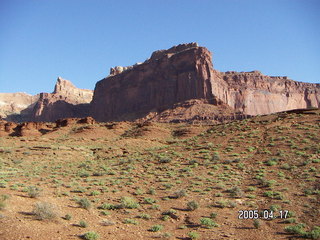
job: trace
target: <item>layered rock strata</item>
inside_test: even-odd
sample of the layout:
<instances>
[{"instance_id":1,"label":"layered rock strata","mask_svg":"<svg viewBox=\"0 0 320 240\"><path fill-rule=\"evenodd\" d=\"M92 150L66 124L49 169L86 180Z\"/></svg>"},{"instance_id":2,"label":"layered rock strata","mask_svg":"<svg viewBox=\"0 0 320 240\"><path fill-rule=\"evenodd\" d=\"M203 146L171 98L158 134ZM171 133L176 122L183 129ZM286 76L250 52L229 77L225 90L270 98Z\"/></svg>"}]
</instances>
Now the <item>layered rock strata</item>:
<instances>
[{"instance_id":1,"label":"layered rock strata","mask_svg":"<svg viewBox=\"0 0 320 240\"><path fill-rule=\"evenodd\" d=\"M32 117L34 121L44 121L51 122L55 121L60 118L78 118L85 117L89 115L89 104L92 100L93 92L92 90L80 89L75 87L70 81L63 79L59 77L55 86L53 93L40 93L40 96L33 109Z\"/></svg>"},{"instance_id":2,"label":"layered rock strata","mask_svg":"<svg viewBox=\"0 0 320 240\"><path fill-rule=\"evenodd\" d=\"M213 69L212 58L210 51L203 47L199 47L196 43L178 45L167 50L162 50L154 52L149 59L142 63L127 67L116 67L111 69L110 75L96 84L93 99L91 103L91 116L100 121L129 120L144 117L150 112L159 113L170 108L174 108L175 104L194 99L200 100L207 104L218 105L227 105L238 115L251 115L266 114L300 108L320 107L320 85L316 84L297 82L284 77L274 77L266 76L258 71L246 72L220 72Z\"/></svg>"}]
</instances>

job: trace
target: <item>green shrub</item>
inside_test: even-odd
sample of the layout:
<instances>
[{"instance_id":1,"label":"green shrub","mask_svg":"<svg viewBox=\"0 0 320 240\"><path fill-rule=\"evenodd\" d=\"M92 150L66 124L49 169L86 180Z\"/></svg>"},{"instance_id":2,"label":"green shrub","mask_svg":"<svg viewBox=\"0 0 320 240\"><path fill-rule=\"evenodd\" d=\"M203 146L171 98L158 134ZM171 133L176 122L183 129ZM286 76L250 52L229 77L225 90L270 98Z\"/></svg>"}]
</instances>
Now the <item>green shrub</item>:
<instances>
[{"instance_id":1,"label":"green shrub","mask_svg":"<svg viewBox=\"0 0 320 240\"><path fill-rule=\"evenodd\" d=\"M217 215L218 214L214 212L210 214L210 218L213 219L215 219Z\"/></svg>"},{"instance_id":2,"label":"green shrub","mask_svg":"<svg viewBox=\"0 0 320 240\"><path fill-rule=\"evenodd\" d=\"M263 193L263 196L273 198L271 199L275 199L282 200L283 198L282 194L279 192L271 191L267 191Z\"/></svg>"},{"instance_id":3,"label":"green shrub","mask_svg":"<svg viewBox=\"0 0 320 240\"><path fill-rule=\"evenodd\" d=\"M295 223L296 223L296 219L294 218L288 218L286 219L285 219L284 223L292 223L290 224Z\"/></svg>"},{"instance_id":4,"label":"green shrub","mask_svg":"<svg viewBox=\"0 0 320 240\"><path fill-rule=\"evenodd\" d=\"M270 210L274 212L280 209L280 206L275 204L270 206Z\"/></svg>"},{"instance_id":5,"label":"green shrub","mask_svg":"<svg viewBox=\"0 0 320 240\"><path fill-rule=\"evenodd\" d=\"M80 207L85 209L89 209L91 206L91 202L86 198L82 198L77 201L77 202L79 206Z\"/></svg>"},{"instance_id":6,"label":"green shrub","mask_svg":"<svg viewBox=\"0 0 320 240\"><path fill-rule=\"evenodd\" d=\"M261 224L261 221L259 219L255 219L254 218L253 225L256 229L260 228Z\"/></svg>"},{"instance_id":7,"label":"green shrub","mask_svg":"<svg viewBox=\"0 0 320 240\"><path fill-rule=\"evenodd\" d=\"M187 203L187 209L191 211L193 211L199 208L199 206L198 202L194 201L191 201Z\"/></svg>"},{"instance_id":8,"label":"green shrub","mask_svg":"<svg viewBox=\"0 0 320 240\"><path fill-rule=\"evenodd\" d=\"M155 202L157 201L151 198L144 198L144 203L149 204L157 203Z\"/></svg>"},{"instance_id":9,"label":"green shrub","mask_svg":"<svg viewBox=\"0 0 320 240\"><path fill-rule=\"evenodd\" d=\"M0 210L2 210L6 207L6 203L4 201L0 201Z\"/></svg>"},{"instance_id":10,"label":"green shrub","mask_svg":"<svg viewBox=\"0 0 320 240\"><path fill-rule=\"evenodd\" d=\"M247 191L255 191L257 189L255 187L251 186L250 185L247 189Z\"/></svg>"},{"instance_id":11,"label":"green shrub","mask_svg":"<svg viewBox=\"0 0 320 240\"><path fill-rule=\"evenodd\" d=\"M208 228L215 227L219 226L210 218L201 218L200 220L200 224Z\"/></svg>"},{"instance_id":12,"label":"green shrub","mask_svg":"<svg viewBox=\"0 0 320 240\"><path fill-rule=\"evenodd\" d=\"M90 196L95 196L100 195L101 192L99 191L95 191L97 190L93 191L90 193Z\"/></svg>"},{"instance_id":13,"label":"green shrub","mask_svg":"<svg viewBox=\"0 0 320 240\"><path fill-rule=\"evenodd\" d=\"M268 166L273 166L277 164L277 161L273 160L269 160L264 163Z\"/></svg>"},{"instance_id":14,"label":"green shrub","mask_svg":"<svg viewBox=\"0 0 320 240\"><path fill-rule=\"evenodd\" d=\"M188 237L192 239L199 239L200 238L200 234L196 232L192 231L188 233Z\"/></svg>"},{"instance_id":15,"label":"green shrub","mask_svg":"<svg viewBox=\"0 0 320 240\"><path fill-rule=\"evenodd\" d=\"M130 197L123 197L122 196L121 201L120 207L122 208L135 209L141 206L136 202L136 200Z\"/></svg>"},{"instance_id":16,"label":"green shrub","mask_svg":"<svg viewBox=\"0 0 320 240\"><path fill-rule=\"evenodd\" d=\"M320 239L320 226L317 226L313 228L310 232L306 232L304 236L307 238L314 239Z\"/></svg>"},{"instance_id":17,"label":"green shrub","mask_svg":"<svg viewBox=\"0 0 320 240\"><path fill-rule=\"evenodd\" d=\"M166 221L170 219L170 216L169 215L165 215L161 217L161 220Z\"/></svg>"},{"instance_id":18,"label":"green shrub","mask_svg":"<svg viewBox=\"0 0 320 240\"><path fill-rule=\"evenodd\" d=\"M71 220L72 218L73 217L69 214L66 214L64 217L65 220Z\"/></svg>"},{"instance_id":19,"label":"green shrub","mask_svg":"<svg viewBox=\"0 0 320 240\"><path fill-rule=\"evenodd\" d=\"M174 193L173 197L178 199L179 198L185 197L187 194L185 189L181 189L183 190L179 190Z\"/></svg>"},{"instance_id":20,"label":"green shrub","mask_svg":"<svg viewBox=\"0 0 320 240\"><path fill-rule=\"evenodd\" d=\"M298 224L293 226L289 226L285 227L285 229L284 230L289 233L301 235L305 235L307 233L304 230L305 225L300 223L301 224Z\"/></svg>"},{"instance_id":21,"label":"green shrub","mask_svg":"<svg viewBox=\"0 0 320 240\"><path fill-rule=\"evenodd\" d=\"M292 165L291 167L288 163L284 163L281 167L282 169L287 170L291 170L292 169Z\"/></svg>"},{"instance_id":22,"label":"green shrub","mask_svg":"<svg viewBox=\"0 0 320 240\"><path fill-rule=\"evenodd\" d=\"M236 186L232 188L227 191L229 192L231 197L243 197L243 191L237 186Z\"/></svg>"},{"instance_id":23,"label":"green shrub","mask_svg":"<svg viewBox=\"0 0 320 240\"><path fill-rule=\"evenodd\" d=\"M39 203L35 203L33 210L33 212L32 212L38 220L51 220L57 217L57 214L55 206L49 203L45 202L37 202Z\"/></svg>"},{"instance_id":24,"label":"green shrub","mask_svg":"<svg viewBox=\"0 0 320 240\"><path fill-rule=\"evenodd\" d=\"M142 219L147 220L151 219L151 216L149 214L143 213L138 216L138 217Z\"/></svg>"},{"instance_id":25,"label":"green shrub","mask_svg":"<svg viewBox=\"0 0 320 240\"><path fill-rule=\"evenodd\" d=\"M91 231L92 232L88 232L83 235L82 238L86 240L95 240L99 239L99 234L95 232Z\"/></svg>"},{"instance_id":26,"label":"green shrub","mask_svg":"<svg viewBox=\"0 0 320 240\"><path fill-rule=\"evenodd\" d=\"M0 210L2 210L6 207L6 203L5 202L9 197L9 195L3 194L0 196Z\"/></svg>"},{"instance_id":27,"label":"green shrub","mask_svg":"<svg viewBox=\"0 0 320 240\"><path fill-rule=\"evenodd\" d=\"M108 210L113 210L117 208L118 207L112 204L106 203L105 203L103 204L99 207L99 209Z\"/></svg>"},{"instance_id":28,"label":"green shrub","mask_svg":"<svg viewBox=\"0 0 320 240\"><path fill-rule=\"evenodd\" d=\"M216 202L216 207L223 208L227 207L228 206L228 202L225 200L220 200Z\"/></svg>"},{"instance_id":29,"label":"green shrub","mask_svg":"<svg viewBox=\"0 0 320 240\"><path fill-rule=\"evenodd\" d=\"M83 169L79 171L77 175L80 177L85 178L90 176L90 173L87 171Z\"/></svg>"},{"instance_id":30,"label":"green shrub","mask_svg":"<svg viewBox=\"0 0 320 240\"><path fill-rule=\"evenodd\" d=\"M79 226L83 228L87 228L88 227L88 223L83 220L80 220L79 225Z\"/></svg>"},{"instance_id":31,"label":"green shrub","mask_svg":"<svg viewBox=\"0 0 320 240\"><path fill-rule=\"evenodd\" d=\"M173 160L171 158L167 157L162 157L159 159L159 163L169 163Z\"/></svg>"},{"instance_id":32,"label":"green shrub","mask_svg":"<svg viewBox=\"0 0 320 240\"><path fill-rule=\"evenodd\" d=\"M124 219L123 223L127 224L131 224L138 225L138 221L137 221L133 219L125 218L127 219Z\"/></svg>"},{"instance_id":33,"label":"green shrub","mask_svg":"<svg viewBox=\"0 0 320 240\"><path fill-rule=\"evenodd\" d=\"M150 188L147 192L147 194L154 195L156 194L156 192L154 188Z\"/></svg>"},{"instance_id":34,"label":"green shrub","mask_svg":"<svg viewBox=\"0 0 320 240\"><path fill-rule=\"evenodd\" d=\"M27 193L30 198L35 198L39 196L41 192L41 189L37 188L39 187L33 186L29 186L27 189Z\"/></svg>"},{"instance_id":35,"label":"green shrub","mask_svg":"<svg viewBox=\"0 0 320 240\"><path fill-rule=\"evenodd\" d=\"M152 232L157 232L162 230L163 228L163 226L161 225L154 225L148 230Z\"/></svg>"},{"instance_id":36,"label":"green shrub","mask_svg":"<svg viewBox=\"0 0 320 240\"><path fill-rule=\"evenodd\" d=\"M161 233L160 238L166 239L170 239L172 236L173 235L167 232L166 232L162 234Z\"/></svg>"}]
</instances>

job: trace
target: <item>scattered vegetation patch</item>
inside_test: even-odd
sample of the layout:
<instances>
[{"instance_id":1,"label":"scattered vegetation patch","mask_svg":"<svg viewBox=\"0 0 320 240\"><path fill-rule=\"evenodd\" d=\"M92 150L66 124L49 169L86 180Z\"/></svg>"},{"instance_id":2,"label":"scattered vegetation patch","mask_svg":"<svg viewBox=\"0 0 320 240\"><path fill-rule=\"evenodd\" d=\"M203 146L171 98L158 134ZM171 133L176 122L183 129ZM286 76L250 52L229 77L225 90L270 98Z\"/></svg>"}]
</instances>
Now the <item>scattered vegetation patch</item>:
<instances>
[{"instance_id":1,"label":"scattered vegetation patch","mask_svg":"<svg viewBox=\"0 0 320 240\"><path fill-rule=\"evenodd\" d=\"M36 219L41 220L52 220L56 218L57 216L57 211L56 207L52 204L47 202L36 202L33 209L33 212L32 212L36 218Z\"/></svg>"}]
</instances>

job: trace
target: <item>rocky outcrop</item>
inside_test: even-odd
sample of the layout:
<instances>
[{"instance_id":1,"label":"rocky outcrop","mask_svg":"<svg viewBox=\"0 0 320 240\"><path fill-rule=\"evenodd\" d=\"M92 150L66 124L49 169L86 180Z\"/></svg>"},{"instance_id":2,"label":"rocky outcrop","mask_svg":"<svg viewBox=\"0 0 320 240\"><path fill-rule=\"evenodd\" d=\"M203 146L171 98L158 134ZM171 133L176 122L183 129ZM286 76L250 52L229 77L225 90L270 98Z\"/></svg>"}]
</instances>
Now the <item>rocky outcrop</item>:
<instances>
[{"instance_id":1,"label":"rocky outcrop","mask_svg":"<svg viewBox=\"0 0 320 240\"><path fill-rule=\"evenodd\" d=\"M150 59L141 64L133 66L131 70L127 70L115 75L111 75L97 83L95 88L94 95L91 105L92 116L99 121L127 120L131 120L145 116L148 112L160 112L171 107L176 103L192 99L205 99L214 104L217 103L217 99L212 94L210 80L214 71L212 65L210 52L204 48L185 45L181 45L165 51L153 53Z\"/></svg>"},{"instance_id":2,"label":"rocky outcrop","mask_svg":"<svg viewBox=\"0 0 320 240\"><path fill-rule=\"evenodd\" d=\"M126 67L118 66L110 69L110 75L97 83L94 91L76 88L71 82L59 77L55 86L53 93L43 93L33 96L22 93L11 94L0 94L0 117L9 120L18 122L27 121L42 121L53 122L58 119L71 118L81 118L90 116L99 121L121 121L141 119L165 122L187 122L196 120L221 121L225 119L239 119L254 115L265 114L301 108L320 107L320 85L316 84L297 82L284 77L267 76L258 71L246 72L219 72L213 68L211 52L204 47L199 47L197 43L189 43L176 46L166 50L155 51L145 62ZM95 120L87 118L88 124Z\"/></svg>"},{"instance_id":3,"label":"rocky outcrop","mask_svg":"<svg viewBox=\"0 0 320 240\"><path fill-rule=\"evenodd\" d=\"M89 104L92 99L93 91L91 90L80 89L75 87L70 81L63 79L59 77L55 86L53 93L40 93L40 98L36 103L33 110L32 117L33 121L43 121L52 122L58 119L63 118L79 118L83 117L88 116L89 112Z\"/></svg>"},{"instance_id":4,"label":"rocky outcrop","mask_svg":"<svg viewBox=\"0 0 320 240\"><path fill-rule=\"evenodd\" d=\"M258 71L254 71L250 72L232 72L218 73L215 78L211 80L213 92L214 95L237 111L240 112L251 115L266 114L294 109L303 108L320 107L320 85L318 84L304 83L291 80L286 77L277 77L267 76Z\"/></svg>"},{"instance_id":5,"label":"rocky outcrop","mask_svg":"<svg viewBox=\"0 0 320 240\"><path fill-rule=\"evenodd\" d=\"M13 122L8 122L3 120L1 121L0 122L0 136L40 136L44 134L53 130L53 126L47 123L39 122L27 122L18 124Z\"/></svg>"},{"instance_id":6,"label":"rocky outcrop","mask_svg":"<svg viewBox=\"0 0 320 240\"><path fill-rule=\"evenodd\" d=\"M19 93L0 93L0 117L9 121L18 121L16 122L28 121L33 108L36 102L39 98L39 94L35 95L31 95L26 93L17 92Z\"/></svg>"},{"instance_id":7,"label":"rocky outcrop","mask_svg":"<svg viewBox=\"0 0 320 240\"><path fill-rule=\"evenodd\" d=\"M174 108L175 104L184 102L193 99L204 101L204 103L218 106L227 105L239 116L265 114L299 108L320 107L320 84L296 82L285 77L271 77L263 75L259 71L247 72L220 72L213 69L212 58L210 51L203 47L199 47L196 43L178 45L167 50L162 50L154 52L149 59L143 63L124 68L118 67L111 69L110 75L96 84L91 105L91 113L94 118L100 121L106 121L131 120L145 117L150 113L159 114L167 109Z\"/></svg>"}]
</instances>

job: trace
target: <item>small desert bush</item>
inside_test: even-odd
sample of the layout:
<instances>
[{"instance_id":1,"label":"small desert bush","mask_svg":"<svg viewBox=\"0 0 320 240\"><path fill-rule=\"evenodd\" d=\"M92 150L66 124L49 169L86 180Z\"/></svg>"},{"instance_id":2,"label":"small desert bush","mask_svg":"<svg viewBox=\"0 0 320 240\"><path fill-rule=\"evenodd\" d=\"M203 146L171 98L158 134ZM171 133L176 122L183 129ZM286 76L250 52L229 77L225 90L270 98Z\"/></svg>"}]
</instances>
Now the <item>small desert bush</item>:
<instances>
[{"instance_id":1,"label":"small desert bush","mask_svg":"<svg viewBox=\"0 0 320 240\"><path fill-rule=\"evenodd\" d=\"M159 163L169 163L173 160L169 157L162 157L159 159Z\"/></svg>"},{"instance_id":2,"label":"small desert bush","mask_svg":"<svg viewBox=\"0 0 320 240\"><path fill-rule=\"evenodd\" d=\"M163 228L163 226L161 225L154 225L148 230L152 232L157 232L162 230Z\"/></svg>"},{"instance_id":3,"label":"small desert bush","mask_svg":"<svg viewBox=\"0 0 320 240\"><path fill-rule=\"evenodd\" d=\"M259 219L255 219L253 222L253 226L257 229L260 228L261 224L261 221Z\"/></svg>"},{"instance_id":4,"label":"small desert bush","mask_svg":"<svg viewBox=\"0 0 320 240\"><path fill-rule=\"evenodd\" d=\"M143 220L147 220L151 219L151 216L149 214L143 213L139 215L138 218L145 219Z\"/></svg>"},{"instance_id":5,"label":"small desert bush","mask_svg":"<svg viewBox=\"0 0 320 240\"><path fill-rule=\"evenodd\" d=\"M179 198L185 197L187 194L186 195L186 190L184 189L180 190L179 190L175 192L174 191L173 197L178 199Z\"/></svg>"},{"instance_id":6,"label":"small desert bush","mask_svg":"<svg viewBox=\"0 0 320 240\"><path fill-rule=\"evenodd\" d=\"M51 220L57 217L57 212L56 208L53 204L45 202L39 202L34 205L33 213L38 220Z\"/></svg>"},{"instance_id":7,"label":"small desert bush","mask_svg":"<svg viewBox=\"0 0 320 240\"><path fill-rule=\"evenodd\" d=\"M200 224L207 228L216 227L218 226L217 223L216 223L210 218L201 218L200 220Z\"/></svg>"},{"instance_id":8,"label":"small desert bush","mask_svg":"<svg viewBox=\"0 0 320 240\"><path fill-rule=\"evenodd\" d=\"M77 201L77 202L79 206L80 207L85 209L89 209L91 206L91 202L86 198L82 198Z\"/></svg>"},{"instance_id":9,"label":"small desert bush","mask_svg":"<svg viewBox=\"0 0 320 240\"><path fill-rule=\"evenodd\" d=\"M27 193L30 198L36 198L40 196L41 190L41 189L35 186L29 186L27 189Z\"/></svg>"},{"instance_id":10,"label":"small desert bush","mask_svg":"<svg viewBox=\"0 0 320 240\"><path fill-rule=\"evenodd\" d=\"M304 231L305 225L301 223L293 226L289 226L285 227L285 231L289 233L300 235L301 237L311 239L320 239L320 228L319 226L315 226L311 231Z\"/></svg>"},{"instance_id":11,"label":"small desert bush","mask_svg":"<svg viewBox=\"0 0 320 240\"><path fill-rule=\"evenodd\" d=\"M0 210L2 210L6 207L6 203L4 201L0 201Z\"/></svg>"},{"instance_id":12,"label":"small desert bush","mask_svg":"<svg viewBox=\"0 0 320 240\"><path fill-rule=\"evenodd\" d=\"M140 223L134 219L131 219L127 218L125 219L124 219L123 223L128 224L138 225Z\"/></svg>"},{"instance_id":13,"label":"small desert bush","mask_svg":"<svg viewBox=\"0 0 320 240\"><path fill-rule=\"evenodd\" d=\"M239 198L244 196L242 195L244 195L242 189L237 186L236 186L232 188L227 191L229 192L231 197Z\"/></svg>"},{"instance_id":14,"label":"small desert bush","mask_svg":"<svg viewBox=\"0 0 320 240\"><path fill-rule=\"evenodd\" d=\"M92 232L88 232L83 235L82 236L83 239L86 240L95 240L99 239L99 234L95 232L91 231Z\"/></svg>"},{"instance_id":15,"label":"small desert bush","mask_svg":"<svg viewBox=\"0 0 320 240\"><path fill-rule=\"evenodd\" d=\"M187 209L191 211L193 211L199 208L199 206L198 202L194 201L189 201L187 204Z\"/></svg>"},{"instance_id":16,"label":"small desert bush","mask_svg":"<svg viewBox=\"0 0 320 240\"><path fill-rule=\"evenodd\" d=\"M121 201L120 207L122 208L135 209L139 207L140 206L136 201L136 200L130 197L123 197L122 196Z\"/></svg>"},{"instance_id":17,"label":"small desert bush","mask_svg":"<svg viewBox=\"0 0 320 240\"><path fill-rule=\"evenodd\" d=\"M83 228L87 228L88 227L88 223L86 221L82 220L80 220L79 225L79 226Z\"/></svg>"},{"instance_id":18,"label":"small desert bush","mask_svg":"<svg viewBox=\"0 0 320 240\"><path fill-rule=\"evenodd\" d=\"M284 230L289 233L301 235L304 235L306 233L304 229L305 227L305 225L300 223L301 224L298 224L293 226L289 226L285 227L285 229Z\"/></svg>"},{"instance_id":19,"label":"small desert bush","mask_svg":"<svg viewBox=\"0 0 320 240\"><path fill-rule=\"evenodd\" d=\"M144 203L149 204L157 203L156 202L156 200L151 198L144 198Z\"/></svg>"},{"instance_id":20,"label":"small desert bush","mask_svg":"<svg viewBox=\"0 0 320 240\"><path fill-rule=\"evenodd\" d=\"M62 218L66 220L71 220L72 218L73 217L69 214L67 214Z\"/></svg>"},{"instance_id":21,"label":"small desert bush","mask_svg":"<svg viewBox=\"0 0 320 240\"><path fill-rule=\"evenodd\" d=\"M9 197L9 195L6 195L4 194L0 196L0 210L4 209L6 207L6 203L5 202Z\"/></svg>"},{"instance_id":22,"label":"small desert bush","mask_svg":"<svg viewBox=\"0 0 320 240\"><path fill-rule=\"evenodd\" d=\"M271 191L267 191L263 193L263 196L273 198L271 199L275 199L282 200L283 198L282 194L279 192Z\"/></svg>"},{"instance_id":23,"label":"small desert bush","mask_svg":"<svg viewBox=\"0 0 320 240\"><path fill-rule=\"evenodd\" d=\"M102 204L99 208L99 209L108 210L113 210L117 208L117 206L112 204L106 203Z\"/></svg>"},{"instance_id":24,"label":"small desert bush","mask_svg":"<svg viewBox=\"0 0 320 240\"><path fill-rule=\"evenodd\" d=\"M188 237L191 239L199 239L200 238L200 234L196 232L192 231L188 233Z\"/></svg>"},{"instance_id":25,"label":"small desert bush","mask_svg":"<svg viewBox=\"0 0 320 240\"><path fill-rule=\"evenodd\" d=\"M318 226L314 227L311 231L305 233L304 237L312 239L320 239L320 226Z\"/></svg>"},{"instance_id":26,"label":"small desert bush","mask_svg":"<svg viewBox=\"0 0 320 240\"><path fill-rule=\"evenodd\" d=\"M217 213L213 212L210 214L210 218L213 219L215 219L217 215Z\"/></svg>"}]
</instances>

